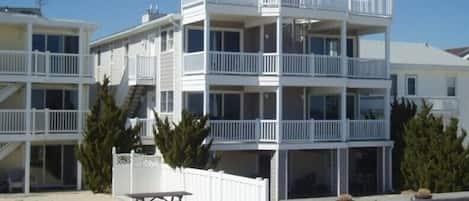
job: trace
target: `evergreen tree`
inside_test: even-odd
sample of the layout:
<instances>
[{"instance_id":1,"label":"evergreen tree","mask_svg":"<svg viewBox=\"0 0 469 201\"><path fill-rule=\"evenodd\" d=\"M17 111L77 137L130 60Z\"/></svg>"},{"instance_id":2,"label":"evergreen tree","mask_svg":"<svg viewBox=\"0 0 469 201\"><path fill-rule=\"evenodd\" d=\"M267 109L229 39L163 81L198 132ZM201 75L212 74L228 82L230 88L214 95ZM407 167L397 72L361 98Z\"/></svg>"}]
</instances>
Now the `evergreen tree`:
<instances>
[{"instance_id":1,"label":"evergreen tree","mask_svg":"<svg viewBox=\"0 0 469 201\"><path fill-rule=\"evenodd\" d=\"M444 192L459 191L467 189L469 174L469 151L464 147L463 142L466 136L466 131L462 130L458 136L458 120L453 118L445 128L442 117L435 117L431 112L432 108L429 104L424 103L420 112L405 126L404 145L404 154L401 166L404 182L404 187L414 189L423 188L427 188L434 192Z\"/></svg>"},{"instance_id":2,"label":"evergreen tree","mask_svg":"<svg viewBox=\"0 0 469 201\"><path fill-rule=\"evenodd\" d=\"M415 115L417 111L417 105L413 102L403 98L402 100L395 99L391 105L391 127L390 125L391 132L391 138L394 142L392 171L393 169L393 181L394 189L402 189L403 186L402 175L400 170L404 147L404 139L403 141L404 133L404 127Z\"/></svg>"},{"instance_id":3,"label":"evergreen tree","mask_svg":"<svg viewBox=\"0 0 469 201\"><path fill-rule=\"evenodd\" d=\"M86 122L86 127L84 130L84 138L81 145L77 149L77 158L83 166L85 181L88 188L95 193L107 193L111 192L112 172L112 147L116 147L118 152L128 152L140 143L138 133L140 125L133 128L126 128L127 114L127 109L122 109L117 106L111 93L109 85L109 79L105 77L103 84L99 86L97 99L92 107L90 114L87 115Z\"/></svg>"},{"instance_id":4,"label":"evergreen tree","mask_svg":"<svg viewBox=\"0 0 469 201\"><path fill-rule=\"evenodd\" d=\"M210 150L213 140L208 141L205 145L204 142L207 138L209 134L209 129L207 126L208 116L199 117L187 111L182 111L182 121L178 124L170 123L167 118L164 120L159 119L155 111L156 122L153 128L155 142L166 163L173 168L182 167L187 167L205 169L215 167L216 160L211 158Z\"/></svg>"}]
</instances>

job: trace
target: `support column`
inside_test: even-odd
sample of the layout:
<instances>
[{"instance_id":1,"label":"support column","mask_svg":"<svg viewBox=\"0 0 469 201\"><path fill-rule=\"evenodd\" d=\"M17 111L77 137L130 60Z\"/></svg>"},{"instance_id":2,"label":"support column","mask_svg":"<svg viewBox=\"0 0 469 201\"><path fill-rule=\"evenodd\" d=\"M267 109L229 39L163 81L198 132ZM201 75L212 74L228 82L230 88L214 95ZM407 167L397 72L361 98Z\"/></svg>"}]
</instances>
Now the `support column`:
<instances>
[{"instance_id":1,"label":"support column","mask_svg":"<svg viewBox=\"0 0 469 201\"><path fill-rule=\"evenodd\" d=\"M277 18L276 27L276 44L277 62L277 73L279 76L282 72L283 66L282 56L283 48L283 25L282 16L278 16Z\"/></svg>"},{"instance_id":2,"label":"support column","mask_svg":"<svg viewBox=\"0 0 469 201\"><path fill-rule=\"evenodd\" d=\"M337 195L346 194L349 192L349 149L347 148L338 148L337 151L337 159L336 157L337 163Z\"/></svg>"},{"instance_id":3,"label":"support column","mask_svg":"<svg viewBox=\"0 0 469 201\"><path fill-rule=\"evenodd\" d=\"M389 26L386 27L385 36L385 56L386 74L386 78L389 79L390 79L390 69L391 63L390 59L391 51L391 41L390 43L391 37L391 27Z\"/></svg>"},{"instance_id":4,"label":"support column","mask_svg":"<svg viewBox=\"0 0 469 201\"><path fill-rule=\"evenodd\" d=\"M277 88L276 95L276 123L277 121L276 128L276 138L278 143L280 143L282 140L282 127L281 120L282 122L283 104L283 88L282 86L278 86Z\"/></svg>"},{"instance_id":5,"label":"support column","mask_svg":"<svg viewBox=\"0 0 469 201\"><path fill-rule=\"evenodd\" d=\"M210 16L207 14L206 14L204 22L204 60L204 74L207 74L209 69L209 60L210 42Z\"/></svg>"},{"instance_id":6,"label":"support column","mask_svg":"<svg viewBox=\"0 0 469 201\"><path fill-rule=\"evenodd\" d=\"M348 140L348 128L347 111L347 88L345 87L344 86L341 90L341 104L340 111L341 113L340 118L342 123L341 124L341 132L343 142Z\"/></svg>"},{"instance_id":7,"label":"support column","mask_svg":"<svg viewBox=\"0 0 469 201\"><path fill-rule=\"evenodd\" d=\"M82 77L84 72L85 64L84 57L85 51L84 53L85 48L85 44L84 37L85 39L84 28L82 27L80 27L79 32L79 67L79 77Z\"/></svg>"},{"instance_id":8,"label":"support column","mask_svg":"<svg viewBox=\"0 0 469 201\"><path fill-rule=\"evenodd\" d=\"M286 200L288 196L288 184L287 186L288 180L288 151L284 150L274 150L274 152L271 161L271 189L270 193L271 199L269 200L273 201Z\"/></svg>"},{"instance_id":9,"label":"support column","mask_svg":"<svg viewBox=\"0 0 469 201\"><path fill-rule=\"evenodd\" d=\"M31 149L31 143L30 141L26 141L25 143L24 152L25 156L24 157L24 192L25 194L29 194L30 192L30 167Z\"/></svg>"},{"instance_id":10,"label":"support column","mask_svg":"<svg viewBox=\"0 0 469 201\"><path fill-rule=\"evenodd\" d=\"M348 75L347 68L348 64L347 63L348 59L347 61L347 23L346 21L342 21L341 28L341 46L340 44L341 52L341 60L342 66L341 64L343 76L345 77Z\"/></svg>"},{"instance_id":11,"label":"support column","mask_svg":"<svg viewBox=\"0 0 469 201\"><path fill-rule=\"evenodd\" d=\"M385 139L390 140L391 138L390 130L391 116L391 99L390 95L391 91L389 87L385 89L384 102L385 105L384 106L385 124L385 131L384 136L385 134Z\"/></svg>"},{"instance_id":12,"label":"support column","mask_svg":"<svg viewBox=\"0 0 469 201\"><path fill-rule=\"evenodd\" d=\"M32 47L33 49L32 44L33 27L31 23L30 22L28 25L27 23L26 39L26 51L28 51L27 64L27 74L30 75L32 74Z\"/></svg>"},{"instance_id":13,"label":"support column","mask_svg":"<svg viewBox=\"0 0 469 201\"><path fill-rule=\"evenodd\" d=\"M83 84L78 84L78 119L77 121L78 131L80 135L83 135L83 133L84 127L83 129L84 121L84 104L83 97L84 99L83 92ZM82 190L82 168L81 164L77 159L77 175L76 186L77 190ZM81 140L78 140L78 146L82 145L81 144Z\"/></svg>"},{"instance_id":14,"label":"support column","mask_svg":"<svg viewBox=\"0 0 469 201\"><path fill-rule=\"evenodd\" d=\"M260 34L259 37L260 35L259 42L259 51L260 53L264 53L264 49L265 33L264 24L262 24L260 25L259 34Z\"/></svg>"},{"instance_id":15,"label":"support column","mask_svg":"<svg viewBox=\"0 0 469 201\"><path fill-rule=\"evenodd\" d=\"M203 107L203 114L205 115L209 115L210 111L210 88L208 84L209 83L205 83L205 88L203 92L204 101L203 104L204 104Z\"/></svg>"}]
</instances>

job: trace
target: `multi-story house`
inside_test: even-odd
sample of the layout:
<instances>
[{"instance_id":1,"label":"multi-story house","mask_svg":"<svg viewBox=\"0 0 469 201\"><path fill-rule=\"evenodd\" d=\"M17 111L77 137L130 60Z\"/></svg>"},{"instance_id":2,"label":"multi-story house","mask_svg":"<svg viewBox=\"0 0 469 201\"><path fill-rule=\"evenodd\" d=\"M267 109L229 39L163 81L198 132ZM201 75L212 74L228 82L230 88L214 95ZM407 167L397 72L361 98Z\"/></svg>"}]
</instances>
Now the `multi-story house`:
<instances>
[{"instance_id":1,"label":"multi-story house","mask_svg":"<svg viewBox=\"0 0 469 201\"><path fill-rule=\"evenodd\" d=\"M130 123L142 122L146 127L141 131L147 145L153 144L150 126L153 118L152 109L175 122L180 121L182 109L201 115L210 115L210 138L214 140L212 150L221 156L217 169L244 176L270 178L270 200L277 200L335 195L348 192L357 195L389 191L391 187L391 152L393 145L389 132L390 104L390 28L392 21L392 0L229 0L181 0L181 14L162 15L151 10L143 16L141 24L92 42L91 47L96 57L98 76L109 75L115 88L116 101L120 104L126 104L131 108ZM370 34L383 36L384 45L381 50L386 56L378 59L366 58L360 54L360 38Z\"/></svg>"},{"instance_id":2,"label":"multi-story house","mask_svg":"<svg viewBox=\"0 0 469 201\"><path fill-rule=\"evenodd\" d=\"M0 8L0 185L0 192L25 192L56 189L81 188L81 168L75 156L75 148L82 138L85 111L88 111L90 86L95 85L93 58L89 54L89 42L90 34L97 28L94 24L78 21L55 19L43 17L39 9L19 8Z\"/></svg>"},{"instance_id":3,"label":"multi-story house","mask_svg":"<svg viewBox=\"0 0 469 201\"><path fill-rule=\"evenodd\" d=\"M469 92L462 87L469 85L469 61L463 59L438 48L433 47L428 44L409 43L401 42L391 42L391 78L392 82L391 97L406 98L414 101L417 105L421 105L425 101L433 106L433 114L441 116L447 121L452 117L458 117L460 121L460 125L465 129L469 129L469 103L466 101L469 97ZM384 58L384 52L379 50L384 46L383 42L361 40L360 54L370 58Z\"/></svg>"}]
</instances>

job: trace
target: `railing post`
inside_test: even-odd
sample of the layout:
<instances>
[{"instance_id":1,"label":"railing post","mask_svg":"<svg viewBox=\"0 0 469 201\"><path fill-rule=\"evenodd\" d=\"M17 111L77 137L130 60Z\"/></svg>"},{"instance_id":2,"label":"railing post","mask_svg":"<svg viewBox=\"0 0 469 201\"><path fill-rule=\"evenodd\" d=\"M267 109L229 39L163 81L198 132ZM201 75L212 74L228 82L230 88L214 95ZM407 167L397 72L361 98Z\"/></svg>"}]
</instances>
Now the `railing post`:
<instances>
[{"instance_id":1,"label":"railing post","mask_svg":"<svg viewBox=\"0 0 469 201\"><path fill-rule=\"evenodd\" d=\"M309 55L310 59L310 68L312 77L315 77L315 56L316 55L313 54Z\"/></svg>"},{"instance_id":2,"label":"railing post","mask_svg":"<svg viewBox=\"0 0 469 201\"><path fill-rule=\"evenodd\" d=\"M129 170L130 170L129 176L130 180L130 193L134 193L134 164L135 151L133 150L131 150L130 155L130 166Z\"/></svg>"},{"instance_id":3,"label":"railing post","mask_svg":"<svg viewBox=\"0 0 469 201\"><path fill-rule=\"evenodd\" d=\"M262 74L263 70L263 58L264 60L262 52L259 52L258 55L258 63L257 74L260 75Z\"/></svg>"},{"instance_id":4,"label":"railing post","mask_svg":"<svg viewBox=\"0 0 469 201\"><path fill-rule=\"evenodd\" d=\"M45 122L45 126L44 124L45 128L44 126L45 130L45 133L46 135L49 134L50 125L51 121L50 123L50 117L49 110L47 107L45 110L44 108Z\"/></svg>"},{"instance_id":5,"label":"railing post","mask_svg":"<svg viewBox=\"0 0 469 201\"><path fill-rule=\"evenodd\" d=\"M34 71L32 72L38 73L38 56L39 58L38 50L34 50Z\"/></svg>"},{"instance_id":6,"label":"railing post","mask_svg":"<svg viewBox=\"0 0 469 201\"><path fill-rule=\"evenodd\" d=\"M309 126L310 132L309 131L310 137L310 141L313 142L315 141L315 120L313 119L311 119L307 122L309 122Z\"/></svg>"},{"instance_id":7,"label":"railing post","mask_svg":"<svg viewBox=\"0 0 469 201\"><path fill-rule=\"evenodd\" d=\"M45 53L45 69L46 77L49 77L50 75L50 53L51 52L47 51Z\"/></svg>"},{"instance_id":8,"label":"railing post","mask_svg":"<svg viewBox=\"0 0 469 201\"><path fill-rule=\"evenodd\" d=\"M36 119L35 121L36 117L36 110L37 109L33 108L31 110L31 135L33 135L36 133L34 132L36 129Z\"/></svg>"},{"instance_id":9,"label":"railing post","mask_svg":"<svg viewBox=\"0 0 469 201\"><path fill-rule=\"evenodd\" d=\"M260 140L261 134L260 136L261 130L261 121L260 119L256 119L255 124L255 139L256 141L260 141Z\"/></svg>"}]
</instances>

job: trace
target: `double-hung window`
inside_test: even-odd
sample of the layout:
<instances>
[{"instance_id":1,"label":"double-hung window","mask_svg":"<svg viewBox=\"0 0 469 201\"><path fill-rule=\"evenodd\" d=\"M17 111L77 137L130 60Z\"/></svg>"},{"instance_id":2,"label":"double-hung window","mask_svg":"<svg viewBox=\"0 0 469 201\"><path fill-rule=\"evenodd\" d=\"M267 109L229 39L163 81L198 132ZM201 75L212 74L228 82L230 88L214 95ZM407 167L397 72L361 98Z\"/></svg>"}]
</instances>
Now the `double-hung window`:
<instances>
[{"instance_id":1,"label":"double-hung window","mask_svg":"<svg viewBox=\"0 0 469 201\"><path fill-rule=\"evenodd\" d=\"M406 75L406 90L407 94L405 95L413 96L417 95L417 76L415 75Z\"/></svg>"},{"instance_id":2,"label":"double-hung window","mask_svg":"<svg viewBox=\"0 0 469 201\"><path fill-rule=\"evenodd\" d=\"M456 82L457 78L453 76L447 78L447 96L456 96Z\"/></svg>"},{"instance_id":3,"label":"double-hung window","mask_svg":"<svg viewBox=\"0 0 469 201\"><path fill-rule=\"evenodd\" d=\"M173 91L162 91L161 94L161 103L160 105L162 114L163 113L168 113L173 112L174 103L173 102Z\"/></svg>"},{"instance_id":4,"label":"double-hung window","mask_svg":"<svg viewBox=\"0 0 469 201\"><path fill-rule=\"evenodd\" d=\"M391 77L392 84L391 87L391 96L396 97L397 97L398 91L398 76L396 74L392 74Z\"/></svg>"},{"instance_id":5,"label":"double-hung window","mask_svg":"<svg viewBox=\"0 0 469 201\"><path fill-rule=\"evenodd\" d=\"M161 32L161 51L164 52L172 50L174 46L174 32L171 28L170 30L166 30Z\"/></svg>"}]
</instances>

